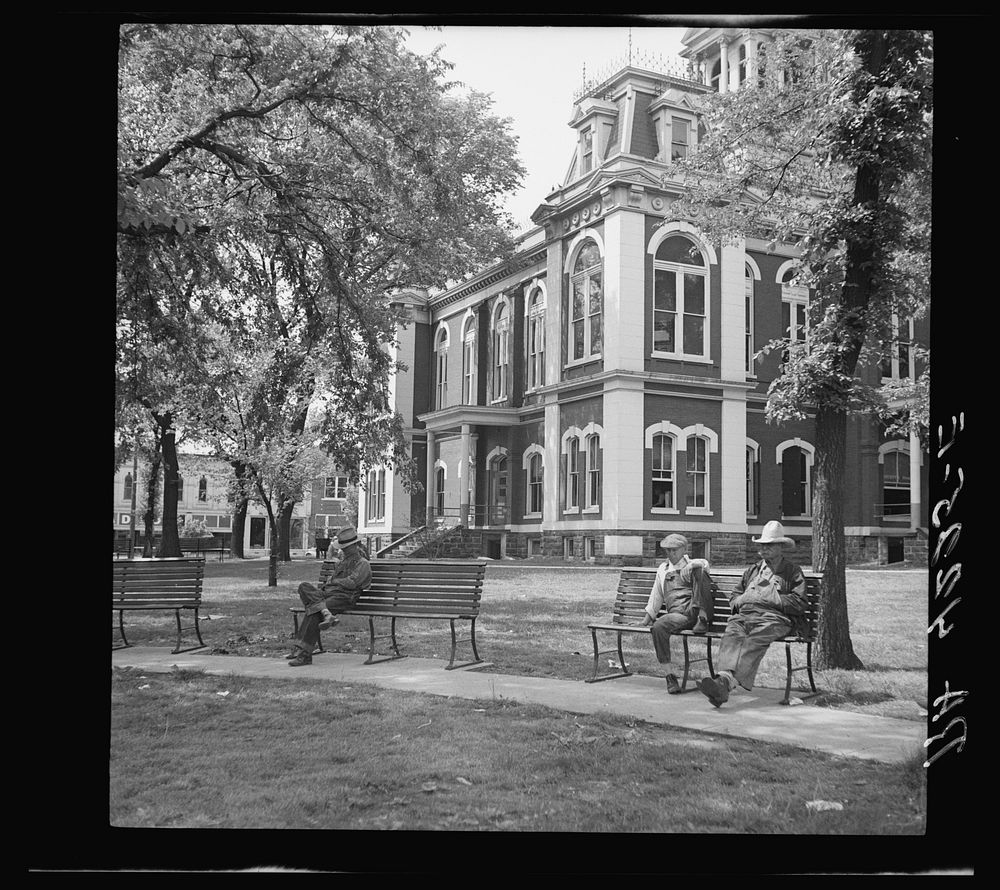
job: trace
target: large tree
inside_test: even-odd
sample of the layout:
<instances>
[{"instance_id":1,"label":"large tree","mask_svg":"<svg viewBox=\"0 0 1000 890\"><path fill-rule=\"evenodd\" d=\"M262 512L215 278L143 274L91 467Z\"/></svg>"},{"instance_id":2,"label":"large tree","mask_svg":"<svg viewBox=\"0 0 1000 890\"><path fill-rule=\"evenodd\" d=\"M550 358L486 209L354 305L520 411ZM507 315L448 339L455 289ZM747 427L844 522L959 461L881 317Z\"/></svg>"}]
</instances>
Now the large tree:
<instances>
[{"instance_id":1,"label":"large tree","mask_svg":"<svg viewBox=\"0 0 1000 890\"><path fill-rule=\"evenodd\" d=\"M846 427L849 413L891 414L879 384L878 363L895 344L893 317L910 318L926 310L929 292L929 194L932 122L932 40L926 31L779 31L773 43L765 45L744 89L709 97L704 109L708 132L691 157L677 166L688 191L673 210L723 241L751 235L798 246L801 262L797 281L812 288L808 339L799 347L774 342L766 348L788 350L783 371L770 386L766 415L771 423L814 415L816 426L813 517L813 565L825 576L818 631L817 664L829 668L859 668L850 637L846 604L844 515Z\"/></svg>"},{"instance_id":2,"label":"large tree","mask_svg":"<svg viewBox=\"0 0 1000 890\"><path fill-rule=\"evenodd\" d=\"M319 405L320 442L351 475L386 459L406 464L401 423L386 414L395 329L401 320L389 302L392 291L463 276L511 249L500 201L522 176L508 122L491 115L488 97L451 90L444 61L407 52L400 29L380 27L225 25L128 25L121 30L119 80L118 234L119 254L119 358L120 385L158 419L168 450L175 427L221 436L248 431L252 435L226 456L245 473L264 441L287 444L288 438L306 436L308 415ZM243 349L272 374L220 379L218 355ZM176 468L164 452L166 508ZM227 417L251 424L241 429L220 421L220 404L228 400Z\"/></svg>"}]
</instances>

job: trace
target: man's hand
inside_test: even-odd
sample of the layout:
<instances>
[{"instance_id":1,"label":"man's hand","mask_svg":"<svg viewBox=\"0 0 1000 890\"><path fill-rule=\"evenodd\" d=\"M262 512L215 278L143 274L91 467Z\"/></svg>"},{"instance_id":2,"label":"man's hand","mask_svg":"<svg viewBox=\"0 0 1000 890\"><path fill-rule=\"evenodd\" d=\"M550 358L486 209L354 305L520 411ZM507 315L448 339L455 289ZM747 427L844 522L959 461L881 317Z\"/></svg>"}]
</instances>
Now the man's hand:
<instances>
[{"instance_id":1,"label":"man's hand","mask_svg":"<svg viewBox=\"0 0 1000 890\"><path fill-rule=\"evenodd\" d=\"M645 613L643 619L640 621L636 622L635 626L645 627L653 624L655 620L651 618L648 613Z\"/></svg>"}]
</instances>

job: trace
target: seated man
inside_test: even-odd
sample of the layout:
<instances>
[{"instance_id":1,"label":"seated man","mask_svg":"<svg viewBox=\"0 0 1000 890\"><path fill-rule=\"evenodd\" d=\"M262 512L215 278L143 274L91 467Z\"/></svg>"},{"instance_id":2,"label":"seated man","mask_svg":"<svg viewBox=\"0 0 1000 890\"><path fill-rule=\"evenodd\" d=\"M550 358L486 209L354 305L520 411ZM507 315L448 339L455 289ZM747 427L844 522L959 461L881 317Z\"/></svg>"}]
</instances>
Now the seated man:
<instances>
[{"instance_id":1,"label":"seated man","mask_svg":"<svg viewBox=\"0 0 1000 890\"><path fill-rule=\"evenodd\" d=\"M287 657L291 667L312 664L312 653L319 639L319 631L333 626L340 620L333 614L347 611L355 604L360 593L371 584L372 574L366 551L362 550L356 530L351 526L338 531L337 542L343 555L341 560L321 589L308 581L299 585L298 592L305 608L305 615L293 650Z\"/></svg>"},{"instance_id":2,"label":"seated man","mask_svg":"<svg viewBox=\"0 0 1000 890\"><path fill-rule=\"evenodd\" d=\"M687 557L688 541L682 534L669 534L659 543L669 558L659 566L651 593L645 609L646 614L639 626L652 626L651 634L657 659L664 668L668 694L677 694L681 692L680 684L671 664L670 635L679 631L692 628L699 632L707 629L711 622L714 603L708 571L708 562L703 559L691 559ZM657 617L664 606L667 611L663 616Z\"/></svg>"},{"instance_id":3,"label":"seated man","mask_svg":"<svg viewBox=\"0 0 1000 890\"><path fill-rule=\"evenodd\" d=\"M752 687L758 667L770 643L783 637L793 630L796 617L804 614L806 605L806 583L801 568L783 557L783 546L795 543L786 536L780 521L770 521L764 527L761 537L752 539L757 545L761 560L748 568L729 597L734 613L729 620L715 661L718 672L715 678L703 678L698 687L716 708L728 700L730 692L738 685L749 691Z\"/></svg>"}]
</instances>

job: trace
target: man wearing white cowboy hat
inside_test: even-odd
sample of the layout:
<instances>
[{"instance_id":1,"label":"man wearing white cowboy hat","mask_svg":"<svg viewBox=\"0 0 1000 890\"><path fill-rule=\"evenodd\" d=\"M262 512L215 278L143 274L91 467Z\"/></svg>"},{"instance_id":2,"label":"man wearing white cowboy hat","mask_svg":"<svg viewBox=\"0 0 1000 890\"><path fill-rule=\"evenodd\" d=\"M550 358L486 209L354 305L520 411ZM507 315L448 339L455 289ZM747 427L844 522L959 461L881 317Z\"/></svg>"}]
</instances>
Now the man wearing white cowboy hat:
<instances>
[{"instance_id":1,"label":"man wearing white cowboy hat","mask_svg":"<svg viewBox=\"0 0 1000 890\"><path fill-rule=\"evenodd\" d=\"M659 543L669 558L659 566L640 627L652 625L651 634L658 662L663 666L669 695L682 692L671 662L670 635L692 627L700 631L706 629L711 622L714 602L708 573L709 563L703 559L687 557L688 540L681 534L669 534ZM660 616L661 608L667 611Z\"/></svg>"},{"instance_id":2,"label":"man wearing white cowboy hat","mask_svg":"<svg viewBox=\"0 0 1000 890\"><path fill-rule=\"evenodd\" d=\"M748 568L730 595L733 614L728 621L715 662L718 672L715 678L706 677L701 680L699 688L718 709L729 697L729 693L738 685L749 691L752 687L758 667L770 643L785 636L794 629L797 616L804 615L806 603L806 582L801 569L783 556L783 546L795 544L785 533L780 521L767 522L760 537L751 539L757 544L761 560Z\"/></svg>"},{"instance_id":3,"label":"man wearing white cowboy hat","mask_svg":"<svg viewBox=\"0 0 1000 890\"><path fill-rule=\"evenodd\" d=\"M312 653L319 639L319 631L333 626L340 620L333 614L347 611L355 604L360 593L371 584L372 573L369 562L359 543L357 531L352 527L345 527L338 532L336 540L343 554L341 561L321 588L309 582L299 584L298 592L305 609L305 616L292 652L288 655L290 667L312 664Z\"/></svg>"}]
</instances>

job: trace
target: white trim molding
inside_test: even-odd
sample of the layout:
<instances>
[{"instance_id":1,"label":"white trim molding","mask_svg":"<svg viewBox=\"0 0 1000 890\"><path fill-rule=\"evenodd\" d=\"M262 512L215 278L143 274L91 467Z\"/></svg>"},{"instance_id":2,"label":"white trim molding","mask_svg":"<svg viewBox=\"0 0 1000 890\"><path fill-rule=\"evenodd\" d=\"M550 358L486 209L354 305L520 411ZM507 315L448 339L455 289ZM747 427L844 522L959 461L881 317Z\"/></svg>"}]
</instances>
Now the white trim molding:
<instances>
[{"instance_id":1,"label":"white trim molding","mask_svg":"<svg viewBox=\"0 0 1000 890\"><path fill-rule=\"evenodd\" d=\"M650 450L653 446L653 437L657 434L662 433L674 437L678 445L685 440L684 430L668 421L661 421L646 428L644 438L644 447Z\"/></svg>"},{"instance_id":2,"label":"white trim molding","mask_svg":"<svg viewBox=\"0 0 1000 890\"><path fill-rule=\"evenodd\" d=\"M893 452L902 452L908 455L911 453L910 445L907 440L898 439L885 442L878 449L878 462L880 465L884 464L886 454ZM923 450L919 449L919 456L920 464L922 467L924 463L923 456Z\"/></svg>"},{"instance_id":3,"label":"white trim molding","mask_svg":"<svg viewBox=\"0 0 1000 890\"><path fill-rule=\"evenodd\" d=\"M440 468L444 470L446 481L448 477L448 470L447 463L439 458L435 461L434 466L435 471Z\"/></svg>"},{"instance_id":4,"label":"white trim molding","mask_svg":"<svg viewBox=\"0 0 1000 890\"><path fill-rule=\"evenodd\" d=\"M710 448L709 449L710 453L718 453L718 436L716 432L700 423L697 423L684 428L681 432L684 438L685 447L678 446L678 450L682 450L686 451L686 439L692 436L697 436L705 438L709 441Z\"/></svg>"},{"instance_id":5,"label":"white trim molding","mask_svg":"<svg viewBox=\"0 0 1000 890\"><path fill-rule=\"evenodd\" d=\"M595 229L586 228L578 232L566 249L566 259L564 263L564 274L572 274L572 267L575 262L577 253L580 246L587 240L593 240L597 245L600 254L603 262L606 254L604 242L600 235Z\"/></svg>"},{"instance_id":6,"label":"white trim molding","mask_svg":"<svg viewBox=\"0 0 1000 890\"><path fill-rule=\"evenodd\" d=\"M656 252L663 241L671 235L684 234L695 240L697 246L706 256L710 265L718 265L718 258L712 245L706 241L705 236L694 226L684 221L672 221L658 227L650 238L647 248L647 252L655 257Z\"/></svg>"},{"instance_id":7,"label":"white trim molding","mask_svg":"<svg viewBox=\"0 0 1000 890\"><path fill-rule=\"evenodd\" d=\"M534 454L541 454L543 471L545 468L545 454L543 446L535 443L526 448L522 455L522 469L527 470L530 457Z\"/></svg>"}]
</instances>

